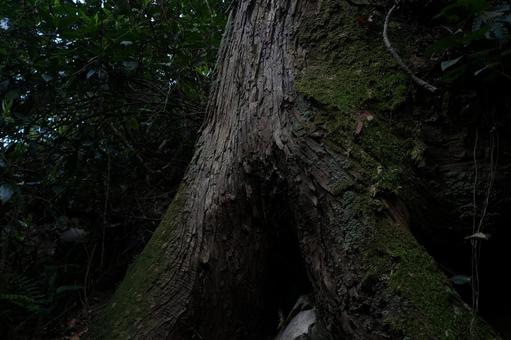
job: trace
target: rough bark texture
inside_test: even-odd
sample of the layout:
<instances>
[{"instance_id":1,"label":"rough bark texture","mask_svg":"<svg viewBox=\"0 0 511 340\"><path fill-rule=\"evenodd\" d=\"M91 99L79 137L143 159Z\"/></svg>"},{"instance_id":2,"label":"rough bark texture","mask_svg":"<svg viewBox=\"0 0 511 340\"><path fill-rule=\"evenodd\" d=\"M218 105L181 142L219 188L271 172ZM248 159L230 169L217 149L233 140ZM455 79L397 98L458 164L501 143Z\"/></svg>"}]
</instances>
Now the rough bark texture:
<instances>
[{"instance_id":1,"label":"rough bark texture","mask_svg":"<svg viewBox=\"0 0 511 340\"><path fill-rule=\"evenodd\" d=\"M211 96L207 118L194 156L178 194L161 224L119 288L111 304L97 322L92 337L111 339L265 339L276 335L277 310L289 308L292 298L310 289L322 321L335 339L435 339L492 338L492 331L477 318L470 328L472 315L427 253L410 234L410 216L423 213L420 182L413 173L409 152L417 145L395 135L382 116L401 109L407 100L409 82L385 51L378 30L356 26L356 11L338 1L266 0L238 0L228 23L219 56L218 81Z\"/></svg>"}]
</instances>

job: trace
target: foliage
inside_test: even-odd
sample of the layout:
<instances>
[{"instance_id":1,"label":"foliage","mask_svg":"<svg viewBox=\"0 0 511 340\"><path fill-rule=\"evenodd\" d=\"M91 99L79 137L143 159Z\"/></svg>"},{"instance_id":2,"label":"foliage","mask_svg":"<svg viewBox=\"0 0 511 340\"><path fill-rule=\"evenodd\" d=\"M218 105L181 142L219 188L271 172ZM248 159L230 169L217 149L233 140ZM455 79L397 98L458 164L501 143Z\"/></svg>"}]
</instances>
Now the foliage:
<instances>
[{"instance_id":1,"label":"foliage","mask_svg":"<svg viewBox=\"0 0 511 340\"><path fill-rule=\"evenodd\" d=\"M191 152L203 113L228 4L220 0L201 1L101 0L10 1L0 0L0 270L0 302L2 309L0 328L7 336L16 337L33 332L51 333L55 328L55 315L62 312L62 299L88 303L88 295L96 289L112 289L111 283L121 278L132 257L145 243L175 191ZM16 285L22 277L23 286ZM14 328L13 324L27 326Z\"/></svg>"},{"instance_id":2,"label":"foliage","mask_svg":"<svg viewBox=\"0 0 511 340\"><path fill-rule=\"evenodd\" d=\"M441 64L442 69L445 73L444 80L455 80L469 76L492 81L496 76L511 79L511 48L510 44L511 22L511 3L507 1L490 2L486 0L456 0L447 6L437 15L437 19L443 19L452 27L447 29L452 33L436 42L432 48L433 51L442 51L447 56Z\"/></svg>"}]
</instances>

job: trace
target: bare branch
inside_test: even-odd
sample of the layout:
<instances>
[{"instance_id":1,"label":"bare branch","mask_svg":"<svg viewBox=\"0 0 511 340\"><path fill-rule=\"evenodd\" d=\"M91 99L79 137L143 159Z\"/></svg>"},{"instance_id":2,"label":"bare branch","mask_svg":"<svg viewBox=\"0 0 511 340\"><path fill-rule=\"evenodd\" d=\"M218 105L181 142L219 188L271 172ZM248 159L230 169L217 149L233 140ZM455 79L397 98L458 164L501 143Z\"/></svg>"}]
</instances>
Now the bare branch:
<instances>
[{"instance_id":1,"label":"bare branch","mask_svg":"<svg viewBox=\"0 0 511 340\"><path fill-rule=\"evenodd\" d=\"M390 9L387 14L385 18L383 32L383 38L385 45L400 67L409 74L412 79L420 86L424 88L433 93L433 92L438 91L436 87L421 79L416 76L411 70L403 61L391 44L389 40L387 32L389 20L392 13L398 5L397 1Z\"/></svg>"},{"instance_id":2,"label":"bare branch","mask_svg":"<svg viewBox=\"0 0 511 340\"><path fill-rule=\"evenodd\" d=\"M357 7L372 6L372 4L368 3L358 3L351 0L346 0L347 3L352 6Z\"/></svg>"}]
</instances>

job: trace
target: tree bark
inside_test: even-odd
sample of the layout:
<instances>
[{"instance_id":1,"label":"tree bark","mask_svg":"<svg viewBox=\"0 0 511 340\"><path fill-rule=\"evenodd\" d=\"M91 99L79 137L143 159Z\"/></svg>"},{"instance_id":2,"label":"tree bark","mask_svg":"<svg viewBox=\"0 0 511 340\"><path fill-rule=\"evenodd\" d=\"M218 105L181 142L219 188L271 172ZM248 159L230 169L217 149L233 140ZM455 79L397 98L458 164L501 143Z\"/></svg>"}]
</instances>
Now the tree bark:
<instances>
[{"instance_id":1,"label":"tree bark","mask_svg":"<svg viewBox=\"0 0 511 340\"><path fill-rule=\"evenodd\" d=\"M228 22L219 55L218 80L211 95L207 116L195 153L179 191L162 222L144 251L136 260L109 306L98 319L92 331L92 338L119 339L269 339L277 335L278 310L286 313L299 295L310 292L322 323L334 339L431 339L490 338L494 334L485 324L471 314L427 253L416 241L410 232L411 215L424 213L419 181L408 163L402 159L402 140L391 132L382 114L400 110L406 101L408 81L386 53L378 30L357 26L356 18L360 11L333 0L238 0Z\"/></svg>"}]
</instances>

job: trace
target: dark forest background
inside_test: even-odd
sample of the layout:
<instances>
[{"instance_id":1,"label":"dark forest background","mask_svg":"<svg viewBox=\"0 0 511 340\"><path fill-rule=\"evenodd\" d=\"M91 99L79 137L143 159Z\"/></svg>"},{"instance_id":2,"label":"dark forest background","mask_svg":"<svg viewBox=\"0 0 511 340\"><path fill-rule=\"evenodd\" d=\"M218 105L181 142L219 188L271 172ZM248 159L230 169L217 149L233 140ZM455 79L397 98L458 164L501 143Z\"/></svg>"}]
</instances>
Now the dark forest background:
<instances>
[{"instance_id":1,"label":"dark forest background","mask_svg":"<svg viewBox=\"0 0 511 340\"><path fill-rule=\"evenodd\" d=\"M198 129L201 124L213 73L217 49L225 23L228 4L218 0L170 1L74 1L0 0L0 332L9 338L58 337L80 326L73 323L84 321L84 314L110 294L137 253L142 249L173 197L192 152Z\"/></svg>"}]
</instances>

